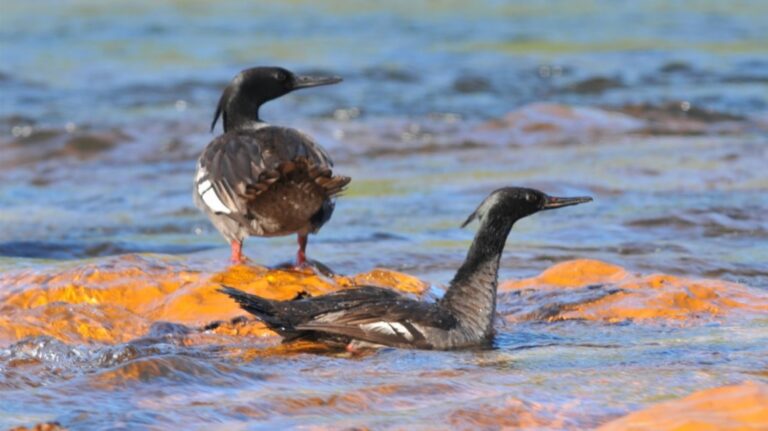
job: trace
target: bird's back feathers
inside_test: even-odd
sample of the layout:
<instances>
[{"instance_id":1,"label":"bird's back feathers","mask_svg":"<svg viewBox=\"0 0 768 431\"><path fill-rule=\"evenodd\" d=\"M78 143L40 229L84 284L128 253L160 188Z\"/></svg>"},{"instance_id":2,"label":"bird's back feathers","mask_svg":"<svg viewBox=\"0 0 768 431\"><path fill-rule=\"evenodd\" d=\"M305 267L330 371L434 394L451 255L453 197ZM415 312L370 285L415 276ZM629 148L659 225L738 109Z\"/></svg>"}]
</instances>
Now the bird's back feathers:
<instances>
[{"instance_id":1,"label":"bird's back feathers","mask_svg":"<svg viewBox=\"0 0 768 431\"><path fill-rule=\"evenodd\" d=\"M316 231L321 225L306 226L312 222L324 222L330 217L330 213L317 215L319 211L332 212L333 208L327 202L339 194L350 181L349 177L332 175L333 164L326 152L306 135L292 128L265 126L255 129L239 130L223 134L210 143L199 159L197 182L197 191L210 212L229 216L242 225L253 225L249 233L264 236L290 234L301 230Z\"/></svg>"}]
</instances>

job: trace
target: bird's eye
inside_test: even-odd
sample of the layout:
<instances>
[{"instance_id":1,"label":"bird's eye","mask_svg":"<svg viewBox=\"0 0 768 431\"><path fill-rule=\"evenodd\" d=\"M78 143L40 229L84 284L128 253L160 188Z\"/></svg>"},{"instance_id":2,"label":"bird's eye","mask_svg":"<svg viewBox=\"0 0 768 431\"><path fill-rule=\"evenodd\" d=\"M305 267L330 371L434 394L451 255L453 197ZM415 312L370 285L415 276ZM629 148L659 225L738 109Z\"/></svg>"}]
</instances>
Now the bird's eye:
<instances>
[{"instance_id":1,"label":"bird's eye","mask_svg":"<svg viewBox=\"0 0 768 431\"><path fill-rule=\"evenodd\" d=\"M276 80L280 81L284 81L286 79L286 75L282 72L278 72L280 71L276 72L274 76Z\"/></svg>"},{"instance_id":2,"label":"bird's eye","mask_svg":"<svg viewBox=\"0 0 768 431\"><path fill-rule=\"evenodd\" d=\"M530 194L526 194L525 197L525 199L529 202L533 202L535 198L534 196Z\"/></svg>"}]
</instances>

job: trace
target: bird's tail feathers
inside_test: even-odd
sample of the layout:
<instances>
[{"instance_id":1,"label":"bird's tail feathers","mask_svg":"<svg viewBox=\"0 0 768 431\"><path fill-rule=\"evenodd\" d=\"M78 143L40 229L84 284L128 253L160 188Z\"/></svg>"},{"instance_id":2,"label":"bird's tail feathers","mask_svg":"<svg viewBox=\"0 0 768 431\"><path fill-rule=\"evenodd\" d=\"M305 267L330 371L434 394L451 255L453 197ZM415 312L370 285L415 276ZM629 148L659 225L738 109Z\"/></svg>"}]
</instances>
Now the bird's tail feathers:
<instances>
[{"instance_id":1,"label":"bird's tail feathers","mask_svg":"<svg viewBox=\"0 0 768 431\"><path fill-rule=\"evenodd\" d=\"M289 178L293 177L300 184L304 186L314 187L314 185L321 187L327 196L332 197L336 196L342 192L351 179L350 177L342 176L334 176L330 167L315 163L306 157L301 156L291 160L283 161L273 169L267 170L261 173L256 183L247 185L244 191L243 195L248 198L254 198L267 190L275 183L285 178Z\"/></svg>"},{"instance_id":2,"label":"bird's tail feathers","mask_svg":"<svg viewBox=\"0 0 768 431\"><path fill-rule=\"evenodd\" d=\"M274 305L274 301L260 297L226 285L222 285L222 288L218 291L227 295L238 303L242 309L249 312L257 317L270 327L282 328L286 326L286 322L283 322L277 314L277 310Z\"/></svg>"}]
</instances>

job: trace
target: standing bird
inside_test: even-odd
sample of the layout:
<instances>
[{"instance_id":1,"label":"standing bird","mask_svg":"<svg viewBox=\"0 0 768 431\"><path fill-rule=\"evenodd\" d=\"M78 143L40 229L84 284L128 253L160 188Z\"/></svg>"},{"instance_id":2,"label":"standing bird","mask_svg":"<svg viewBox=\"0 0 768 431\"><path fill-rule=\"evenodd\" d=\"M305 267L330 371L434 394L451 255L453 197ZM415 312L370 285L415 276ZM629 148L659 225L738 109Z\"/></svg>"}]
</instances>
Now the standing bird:
<instances>
[{"instance_id":1,"label":"standing bird","mask_svg":"<svg viewBox=\"0 0 768 431\"><path fill-rule=\"evenodd\" d=\"M295 129L270 125L260 119L259 109L264 103L298 89L338 83L342 79L334 76L328 77L298 76L285 69L276 67L255 67L240 72L225 89L219 101L211 127L212 132L218 120L222 117L224 133L216 138L205 148L198 161L193 194L196 206L207 215L215 227L231 245L231 260L236 263L243 263L242 244L246 236L270 237L297 234L299 247L296 262L297 266L303 266L306 261L307 234L316 233L330 218L335 207L334 199L350 181L349 177L332 175L333 163L327 153L308 136Z\"/></svg>"},{"instance_id":2,"label":"standing bird","mask_svg":"<svg viewBox=\"0 0 768 431\"><path fill-rule=\"evenodd\" d=\"M480 226L464 262L457 272L444 296L438 302L422 302L390 289L368 286L339 291L315 297L301 297L288 301L269 300L225 286L220 290L239 303L243 309L254 315L287 340L306 338L333 344L344 343L350 350L371 344L406 348L449 350L489 345L493 337L493 320L496 308L497 278L500 260L508 234L516 221L539 211L569 206L591 201L590 197L559 198L549 196L537 190L524 188L502 188L491 193L469 217L461 227L476 219L480 220Z\"/></svg>"}]
</instances>

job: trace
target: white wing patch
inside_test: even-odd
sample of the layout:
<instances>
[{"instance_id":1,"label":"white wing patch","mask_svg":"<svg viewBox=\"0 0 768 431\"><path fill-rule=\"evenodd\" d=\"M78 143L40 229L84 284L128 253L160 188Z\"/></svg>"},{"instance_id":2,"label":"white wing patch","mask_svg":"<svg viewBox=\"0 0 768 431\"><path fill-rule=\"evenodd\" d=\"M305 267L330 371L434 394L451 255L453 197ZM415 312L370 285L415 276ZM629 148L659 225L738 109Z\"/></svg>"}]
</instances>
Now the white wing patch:
<instances>
[{"instance_id":1,"label":"white wing patch","mask_svg":"<svg viewBox=\"0 0 768 431\"><path fill-rule=\"evenodd\" d=\"M207 173L205 169L199 166L198 171L195 178L198 183L197 186L197 191L203 201L210 209L216 213L230 214L232 212L221 200L216 193L210 180L206 179L202 181L199 181L206 177Z\"/></svg>"},{"instance_id":2,"label":"white wing patch","mask_svg":"<svg viewBox=\"0 0 768 431\"><path fill-rule=\"evenodd\" d=\"M197 172L195 177L195 181L198 182L205 176L207 175L207 171L199 165L198 166Z\"/></svg>"},{"instance_id":3,"label":"white wing patch","mask_svg":"<svg viewBox=\"0 0 768 431\"><path fill-rule=\"evenodd\" d=\"M398 322L391 322L381 321L379 322L375 322L359 325L364 332L377 332L384 335L402 336L409 341L413 341L414 337L413 335L405 326Z\"/></svg>"},{"instance_id":4,"label":"white wing patch","mask_svg":"<svg viewBox=\"0 0 768 431\"><path fill-rule=\"evenodd\" d=\"M246 127L251 130L258 130L263 128L270 127L270 124L265 122L260 121L254 124L250 124Z\"/></svg>"},{"instance_id":5,"label":"white wing patch","mask_svg":"<svg viewBox=\"0 0 768 431\"><path fill-rule=\"evenodd\" d=\"M339 319L339 318L345 314L345 312L341 311L337 311L339 312L333 312L327 313L316 318L315 321L319 322L330 323L334 322Z\"/></svg>"}]
</instances>

